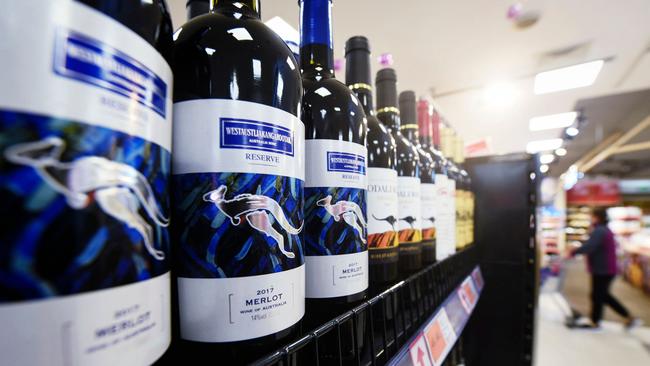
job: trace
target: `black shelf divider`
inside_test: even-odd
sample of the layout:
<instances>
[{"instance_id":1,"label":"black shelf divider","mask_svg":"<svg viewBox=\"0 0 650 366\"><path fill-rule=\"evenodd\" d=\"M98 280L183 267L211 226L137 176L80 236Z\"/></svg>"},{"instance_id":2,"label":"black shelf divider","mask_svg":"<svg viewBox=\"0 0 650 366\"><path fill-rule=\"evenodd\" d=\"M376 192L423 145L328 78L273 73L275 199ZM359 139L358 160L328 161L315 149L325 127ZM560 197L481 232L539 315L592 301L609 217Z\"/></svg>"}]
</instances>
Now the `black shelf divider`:
<instances>
[{"instance_id":1,"label":"black shelf divider","mask_svg":"<svg viewBox=\"0 0 650 366\"><path fill-rule=\"evenodd\" d=\"M474 247L470 246L439 262L430 265L407 278L378 292L367 301L308 332L304 333L301 337L253 363L255 365L291 366L300 365L344 365L367 366L385 365L409 342L411 338L464 280L473 273L477 264L477 255ZM323 353L319 345L324 342L335 345L335 350Z\"/></svg>"}]
</instances>

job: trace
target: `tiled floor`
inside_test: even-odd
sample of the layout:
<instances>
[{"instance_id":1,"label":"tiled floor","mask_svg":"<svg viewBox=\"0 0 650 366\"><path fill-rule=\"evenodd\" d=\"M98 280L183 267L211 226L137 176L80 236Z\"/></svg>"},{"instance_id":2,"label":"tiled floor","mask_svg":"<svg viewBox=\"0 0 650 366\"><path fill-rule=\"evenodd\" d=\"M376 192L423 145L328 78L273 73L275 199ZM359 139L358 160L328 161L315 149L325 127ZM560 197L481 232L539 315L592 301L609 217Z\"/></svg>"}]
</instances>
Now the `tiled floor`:
<instances>
[{"instance_id":1,"label":"tiled floor","mask_svg":"<svg viewBox=\"0 0 650 366\"><path fill-rule=\"evenodd\" d=\"M580 366L584 365L595 366L650 366L650 327L640 327L628 332L624 330L621 323L609 320L602 322L602 329L598 331L572 330L564 326L563 322L568 310L568 304L564 297L558 293L552 291L555 286L552 282L547 282L540 296L537 329L536 366ZM619 280L614 291L630 309L640 309L647 305L650 309L650 299L633 288L626 288L627 284ZM581 282L580 278L567 279L564 287L568 298L573 298L572 305L582 312L588 313L588 303L578 303L573 301L581 296L587 296L589 290L575 284ZM585 275L583 283L587 286L589 281ZM613 319L617 319L610 311L610 315ZM574 271L570 270L568 275L572 275ZM577 287L579 293L574 293ZM621 293L626 293L625 299Z\"/></svg>"}]
</instances>

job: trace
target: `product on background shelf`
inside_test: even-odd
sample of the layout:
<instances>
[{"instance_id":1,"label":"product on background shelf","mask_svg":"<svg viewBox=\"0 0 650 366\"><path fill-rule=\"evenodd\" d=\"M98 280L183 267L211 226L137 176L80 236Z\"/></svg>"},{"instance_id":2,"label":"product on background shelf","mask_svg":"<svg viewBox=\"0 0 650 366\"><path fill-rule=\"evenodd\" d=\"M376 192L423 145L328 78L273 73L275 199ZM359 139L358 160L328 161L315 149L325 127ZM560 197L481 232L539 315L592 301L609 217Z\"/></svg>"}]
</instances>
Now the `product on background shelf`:
<instances>
[{"instance_id":1,"label":"product on background shelf","mask_svg":"<svg viewBox=\"0 0 650 366\"><path fill-rule=\"evenodd\" d=\"M368 229L369 277L370 287L379 288L396 280L398 272L398 257L399 253L397 228L398 212L396 156L396 146L394 138L375 116L372 89L370 47L367 37L357 36L349 39L346 43L345 49L346 55L346 82L351 90L356 94L364 109L368 123L367 145L368 149L368 188L367 209Z\"/></svg>"},{"instance_id":2,"label":"product on background shelf","mask_svg":"<svg viewBox=\"0 0 650 366\"><path fill-rule=\"evenodd\" d=\"M399 96L400 119L401 119L400 131L418 151L420 176L420 215L422 234L421 250L423 263L432 263L436 261L435 250L435 195L436 195L434 182L435 176L435 164L433 158L429 152L423 149L420 144L418 118L415 92L411 91L402 91Z\"/></svg>"},{"instance_id":3,"label":"product on background shelf","mask_svg":"<svg viewBox=\"0 0 650 366\"><path fill-rule=\"evenodd\" d=\"M176 295L175 308L177 319L173 355L187 359L217 359L223 364L247 363L287 341L296 333L304 311L305 271L303 245L304 125L299 119L302 90L299 66L282 39L260 21L259 0L237 1L213 1L211 14L194 18L180 28L176 35L171 61L174 74L174 132L173 183Z\"/></svg>"},{"instance_id":4,"label":"product on background shelf","mask_svg":"<svg viewBox=\"0 0 650 366\"><path fill-rule=\"evenodd\" d=\"M3 364L21 365L108 364L135 365L151 364L164 353L170 342L169 271L170 258L168 182L170 171L172 103L172 72L164 58L172 42L172 26L164 1L125 1L117 8L107 1L34 0L5 3L0 14L3 56L0 62L0 194L3 224L0 230L0 352Z\"/></svg>"},{"instance_id":5,"label":"product on background shelf","mask_svg":"<svg viewBox=\"0 0 650 366\"><path fill-rule=\"evenodd\" d=\"M386 68L379 71L376 76L377 100L377 117L389 130L396 142L397 149L398 197L399 262L400 270L406 274L419 270L422 264L421 253L422 232L420 206L420 179L419 158L417 148L400 132L400 114L397 105L397 79L395 70L391 68Z\"/></svg>"},{"instance_id":6,"label":"product on background shelf","mask_svg":"<svg viewBox=\"0 0 650 366\"><path fill-rule=\"evenodd\" d=\"M331 18L331 0L305 0L300 2L301 32L301 66L305 92L302 105L302 118L305 123L306 152L307 167L305 185L305 249L307 270L306 277L307 314L305 323L310 327L318 325L349 309L365 297L368 286L368 270L366 192L367 151L366 144L367 124L363 108L358 99L346 85L335 79L334 72Z\"/></svg>"},{"instance_id":7,"label":"product on background shelf","mask_svg":"<svg viewBox=\"0 0 650 366\"><path fill-rule=\"evenodd\" d=\"M573 248L581 246L588 238L589 231L591 224L591 214L592 210L589 206L575 207L576 206L567 208L566 226L565 230L566 238L566 243Z\"/></svg>"}]
</instances>

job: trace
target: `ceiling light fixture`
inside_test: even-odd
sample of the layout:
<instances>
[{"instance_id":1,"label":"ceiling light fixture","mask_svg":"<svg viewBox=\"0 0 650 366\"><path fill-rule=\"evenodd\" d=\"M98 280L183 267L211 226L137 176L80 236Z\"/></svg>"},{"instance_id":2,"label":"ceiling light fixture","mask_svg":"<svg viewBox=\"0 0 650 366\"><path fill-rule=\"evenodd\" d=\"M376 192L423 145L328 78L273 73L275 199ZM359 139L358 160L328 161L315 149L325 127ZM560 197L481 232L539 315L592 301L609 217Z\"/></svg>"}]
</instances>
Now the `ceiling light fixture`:
<instances>
[{"instance_id":1,"label":"ceiling light fixture","mask_svg":"<svg viewBox=\"0 0 650 366\"><path fill-rule=\"evenodd\" d=\"M539 73L535 76L534 91L536 95L583 87L592 85L595 81L604 64L603 59L571 66L548 71Z\"/></svg>"},{"instance_id":2,"label":"ceiling light fixture","mask_svg":"<svg viewBox=\"0 0 650 366\"><path fill-rule=\"evenodd\" d=\"M561 147L563 143L563 139L559 138L554 139L538 140L529 142L526 147L526 151L530 154L545 151L552 151Z\"/></svg>"},{"instance_id":3,"label":"ceiling light fixture","mask_svg":"<svg viewBox=\"0 0 650 366\"><path fill-rule=\"evenodd\" d=\"M501 82L488 85L484 88L483 95L485 101L489 104L495 106L503 107L511 105L516 98L517 94L515 87L511 83Z\"/></svg>"},{"instance_id":4,"label":"ceiling light fixture","mask_svg":"<svg viewBox=\"0 0 650 366\"><path fill-rule=\"evenodd\" d=\"M561 157L566 155L567 154L567 150L566 149L561 147L561 148L556 149L555 152L556 155Z\"/></svg>"},{"instance_id":5,"label":"ceiling light fixture","mask_svg":"<svg viewBox=\"0 0 650 366\"><path fill-rule=\"evenodd\" d=\"M578 135L579 133L579 129L575 127L570 127L566 129L565 132L567 136L574 137Z\"/></svg>"},{"instance_id":6,"label":"ceiling light fixture","mask_svg":"<svg viewBox=\"0 0 650 366\"><path fill-rule=\"evenodd\" d=\"M545 173L548 172L549 168L549 166L545 164L542 164L540 167L540 171L541 173Z\"/></svg>"},{"instance_id":7,"label":"ceiling light fixture","mask_svg":"<svg viewBox=\"0 0 650 366\"><path fill-rule=\"evenodd\" d=\"M560 128L564 128L570 126L574 123L578 113L574 111L568 112L549 115L534 117L529 120L529 129L532 131L537 131Z\"/></svg>"},{"instance_id":8,"label":"ceiling light fixture","mask_svg":"<svg viewBox=\"0 0 650 366\"><path fill-rule=\"evenodd\" d=\"M548 164L552 163L555 159L555 156L552 154L544 154L540 156L540 163L543 164Z\"/></svg>"}]
</instances>

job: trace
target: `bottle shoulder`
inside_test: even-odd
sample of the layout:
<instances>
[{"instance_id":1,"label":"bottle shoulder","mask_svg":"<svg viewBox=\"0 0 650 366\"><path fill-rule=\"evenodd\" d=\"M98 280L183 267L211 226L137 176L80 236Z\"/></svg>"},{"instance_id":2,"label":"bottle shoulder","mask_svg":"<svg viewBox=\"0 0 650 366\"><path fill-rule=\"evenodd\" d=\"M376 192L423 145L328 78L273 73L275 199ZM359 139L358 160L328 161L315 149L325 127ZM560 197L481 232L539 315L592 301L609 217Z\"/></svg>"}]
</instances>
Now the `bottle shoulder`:
<instances>
[{"instance_id":1,"label":"bottle shoulder","mask_svg":"<svg viewBox=\"0 0 650 366\"><path fill-rule=\"evenodd\" d=\"M302 95L302 82L298 65L292 53L281 38L259 20L255 18L243 17L239 19L217 13L210 13L194 18L185 24L177 31L170 59L175 78L174 83L174 102L186 100L211 98L241 100L264 104L284 110L295 115L299 115L299 107Z\"/></svg>"},{"instance_id":2,"label":"bottle shoulder","mask_svg":"<svg viewBox=\"0 0 650 366\"><path fill-rule=\"evenodd\" d=\"M318 80L304 77L303 80L304 92L302 104L302 118L306 128L306 139L330 139L354 142L365 146L367 137L367 119L362 106L358 99L347 86L334 78L323 78Z\"/></svg>"},{"instance_id":3,"label":"bottle shoulder","mask_svg":"<svg viewBox=\"0 0 650 366\"><path fill-rule=\"evenodd\" d=\"M78 2L86 5L114 19L133 31L145 40L167 58L171 49L173 29L170 14L164 0L153 0L149 1L133 0L121 0L119 6L115 6L115 1L111 0L77 0Z\"/></svg>"}]
</instances>

